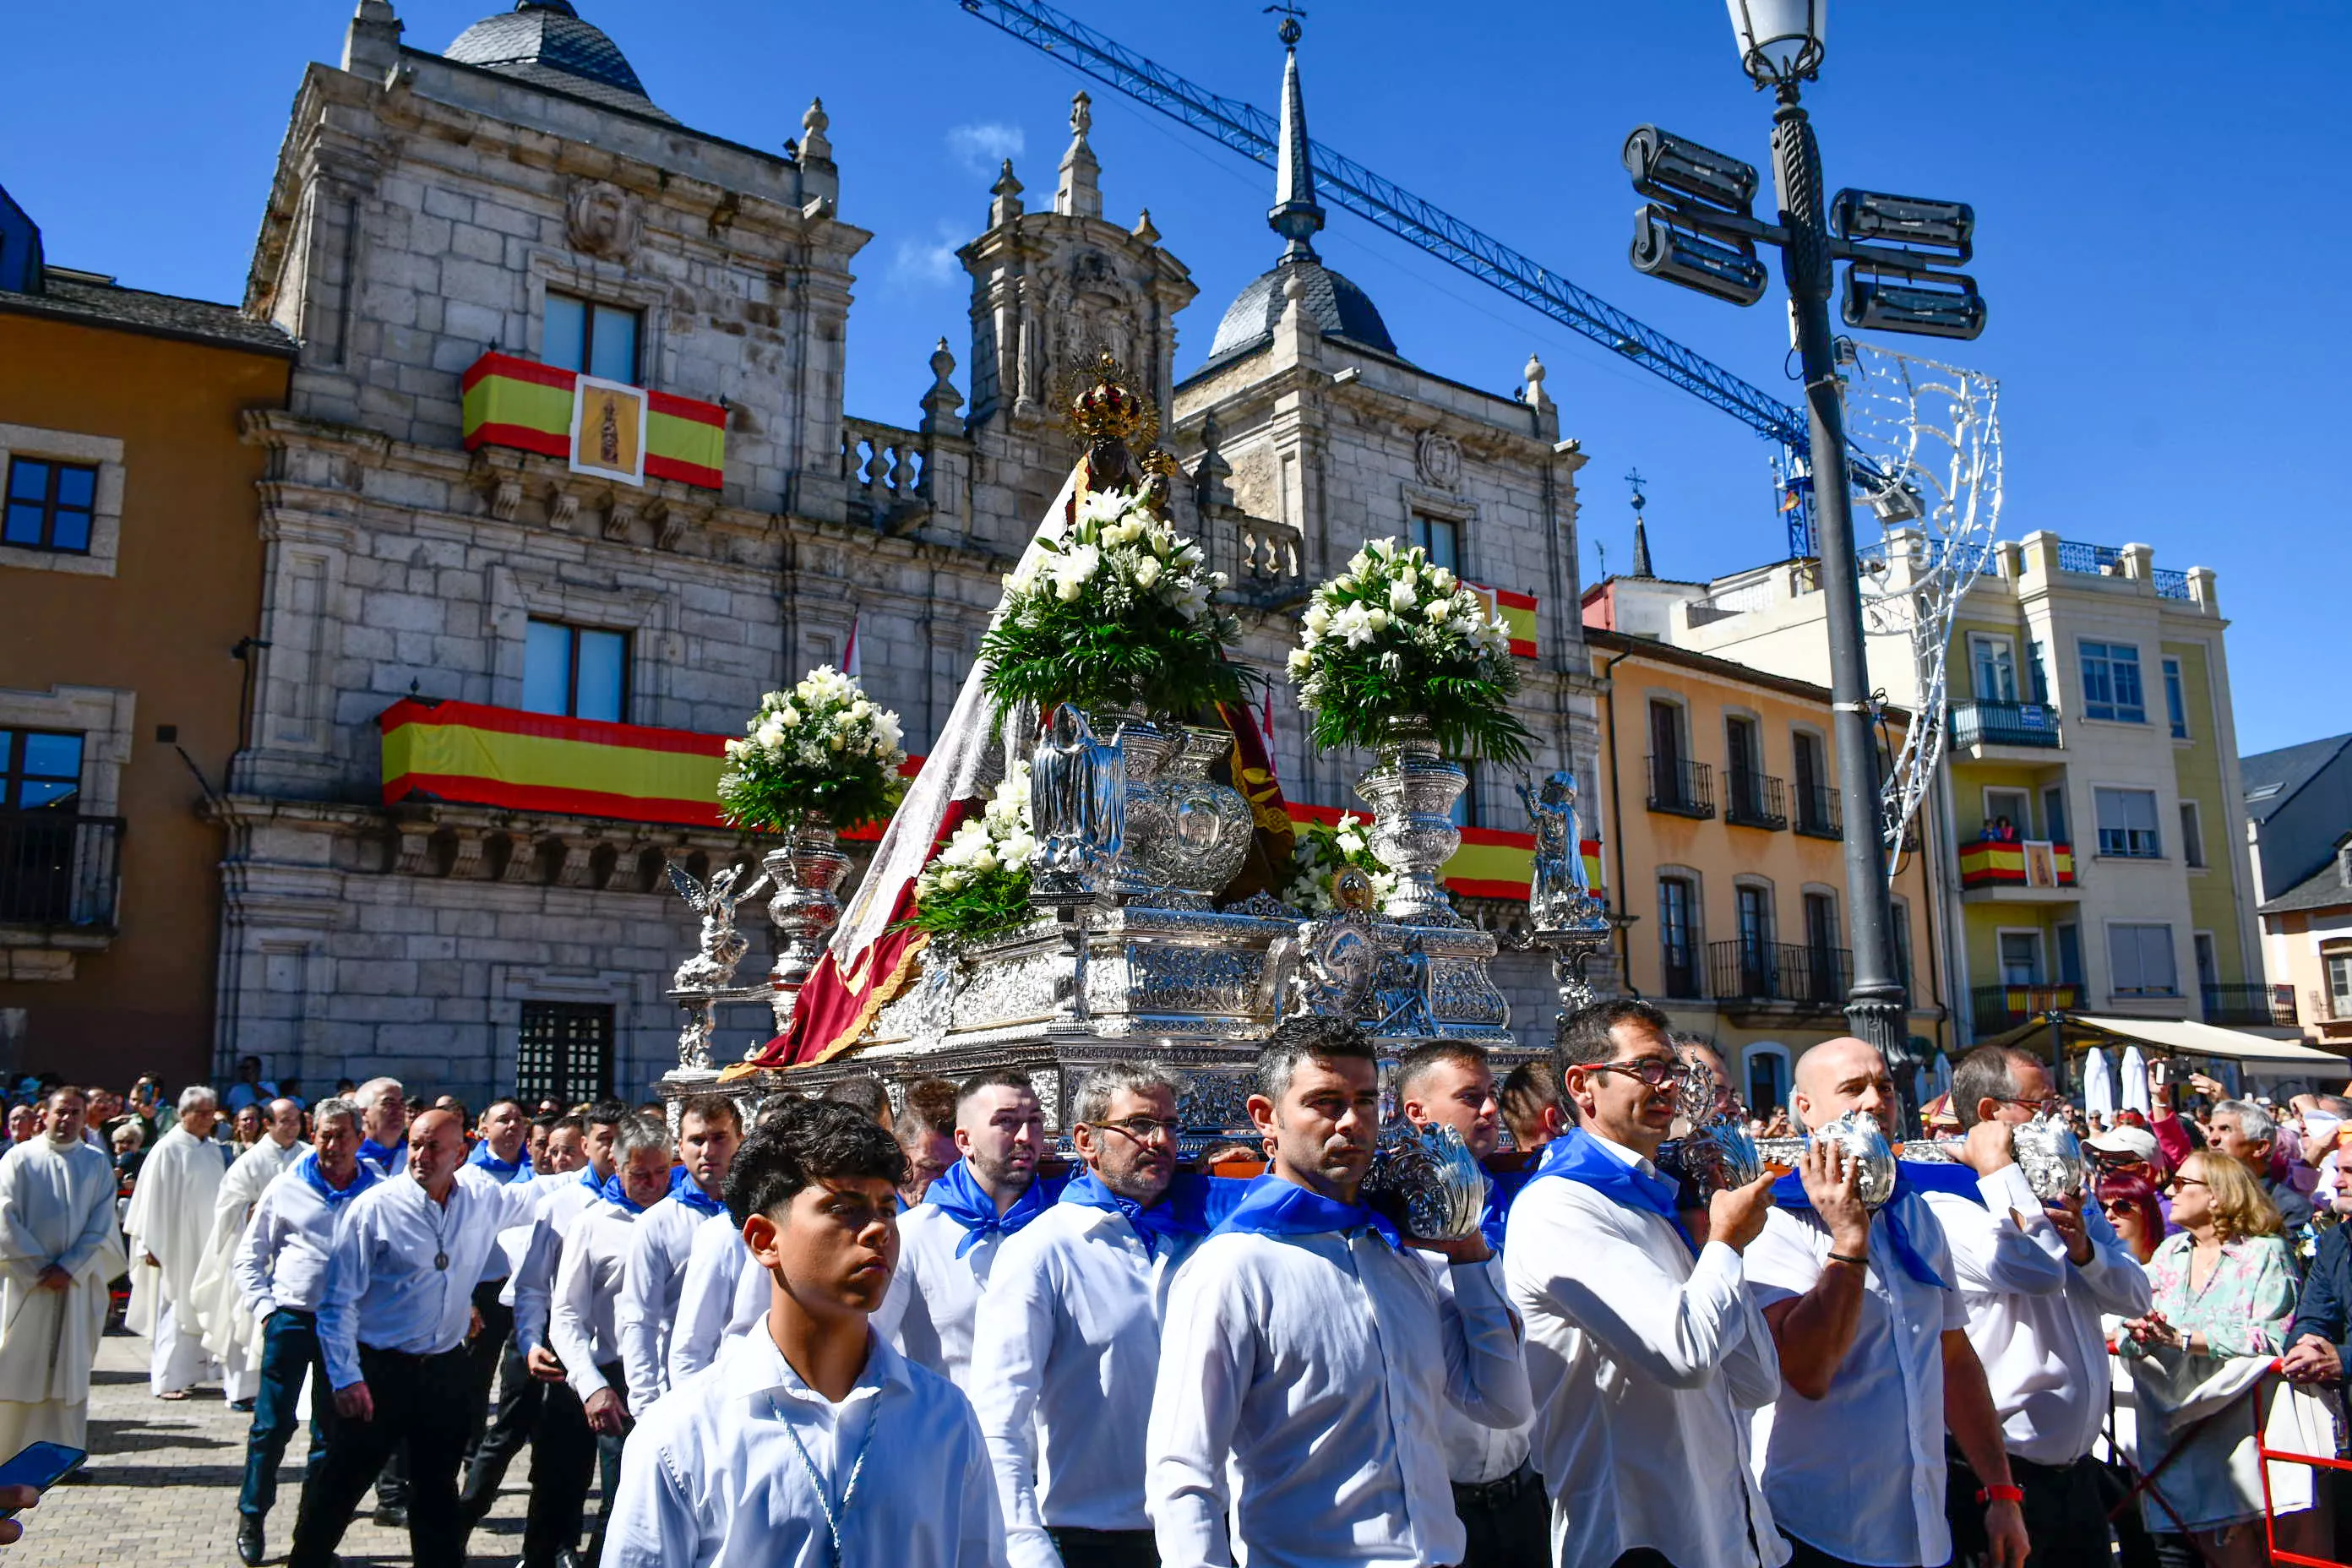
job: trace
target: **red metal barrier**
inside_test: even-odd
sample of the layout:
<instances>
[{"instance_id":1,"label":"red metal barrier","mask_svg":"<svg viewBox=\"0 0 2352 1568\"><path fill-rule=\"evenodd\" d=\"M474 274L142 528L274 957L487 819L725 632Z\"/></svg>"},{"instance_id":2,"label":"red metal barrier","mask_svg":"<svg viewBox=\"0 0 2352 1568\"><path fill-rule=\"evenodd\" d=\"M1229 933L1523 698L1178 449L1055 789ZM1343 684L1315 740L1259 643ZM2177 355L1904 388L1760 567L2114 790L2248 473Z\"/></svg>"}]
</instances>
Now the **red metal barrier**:
<instances>
[{"instance_id":1,"label":"red metal barrier","mask_svg":"<svg viewBox=\"0 0 2352 1568\"><path fill-rule=\"evenodd\" d=\"M2352 1568L2352 1566L2331 1560L2283 1550L2277 1545L2269 1468L2273 1460L2305 1465L2315 1468L2352 1472L2352 1460L2272 1449L2265 1444L2265 1411L2259 1394L2268 1376L2279 1374L2284 1362L2274 1361L2264 1379L2254 1385L2257 1397L2253 1403L2253 1433L2263 1494L2263 1519L2266 1546L2271 1563L2294 1564L2300 1568ZM2318 1489L2315 1483L2315 1502L2316 1506Z\"/></svg>"}]
</instances>

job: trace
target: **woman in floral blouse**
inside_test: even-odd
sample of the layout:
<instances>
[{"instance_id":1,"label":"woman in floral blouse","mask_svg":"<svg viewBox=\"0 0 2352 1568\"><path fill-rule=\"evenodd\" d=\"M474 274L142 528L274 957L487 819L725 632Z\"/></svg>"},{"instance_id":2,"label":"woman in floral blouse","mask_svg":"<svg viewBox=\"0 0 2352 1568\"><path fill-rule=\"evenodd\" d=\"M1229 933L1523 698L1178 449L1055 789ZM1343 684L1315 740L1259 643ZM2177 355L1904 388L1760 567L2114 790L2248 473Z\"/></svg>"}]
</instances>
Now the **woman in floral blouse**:
<instances>
[{"instance_id":1,"label":"woman in floral blouse","mask_svg":"<svg viewBox=\"0 0 2352 1568\"><path fill-rule=\"evenodd\" d=\"M2273 1400L2279 1385L2261 1376L2280 1350L2296 1301L2297 1281L2276 1209L2241 1163L2215 1152L2190 1154L2174 1179L2173 1220L2184 1229L2162 1241L2146 1266L2154 1287L2151 1311L2124 1325L2116 1349L2129 1359L2138 1403L2138 1467L2152 1469L2178 1445L2183 1448L2155 1481L2172 1513L2147 1498L2142 1510L2163 1560L2194 1563L2200 1556L2221 1568L2257 1565L2264 1559L2263 1496L2252 1437L2255 1399ZM2281 1467L2273 1471L2273 1505L2281 1515L2312 1508L2309 1469ZM2195 1542L2178 1532L2186 1523Z\"/></svg>"}]
</instances>

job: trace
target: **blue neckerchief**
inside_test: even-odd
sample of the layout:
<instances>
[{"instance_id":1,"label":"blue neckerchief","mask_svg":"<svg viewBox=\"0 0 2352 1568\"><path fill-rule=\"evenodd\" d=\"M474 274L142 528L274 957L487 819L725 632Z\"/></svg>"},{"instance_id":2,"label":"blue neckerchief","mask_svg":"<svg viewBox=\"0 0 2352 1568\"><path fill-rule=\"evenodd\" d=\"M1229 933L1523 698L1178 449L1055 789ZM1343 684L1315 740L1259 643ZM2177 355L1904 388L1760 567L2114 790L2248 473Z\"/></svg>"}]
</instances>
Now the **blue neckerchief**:
<instances>
[{"instance_id":1,"label":"blue neckerchief","mask_svg":"<svg viewBox=\"0 0 2352 1568\"><path fill-rule=\"evenodd\" d=\"M475 1144L467 1163L479 1169L504 1185L530 1180L534 1173L527 1144L521 1152L518 1159L511 1162L499 1160L488 1152L490 1147L486 1139Z\"/></svg>"},{"instance_id":2,"label":"blue neckerchief","mask_svg":"<svg viewBox=\"0 0 2352 1568\"><path fill-rule=\"evenodd\" d=\"M1676 1184L1670 1179L1656 1173L1646 1174L1601 1147L1581 1126L1570 1130L1547 1145L1532 1180L1558 1176L1590 1187L1619 1205L1652 1213L1668 1220L1687 1248L1696 1256L1699 1249L1675 1206Z\"/></svg>"},{"instance_id":3,"label":"blue neckerchief","mask_svg":"<svg viewBox=\"0 0 2352 1568\"><path fill-rule=\"evenodd\" d=\"M936 1206L963 1227L967 1233L957 1247L956 1256L961 1258L986 1235L1012 1236L1041 1215L1058 1194L1059 1187L1048 1192L1049 1184L1043 1178L1033 1179L1030 1186L1000 1215L993 1200L980 1184L967 1162L960 1161L929 1185L924 1203Z\"/></svg>"},{"instance_id":4,"label":"blue neckerchief","mask_svg":"<svg viewBox=\"0 0 2352 1568\"><path fill-rule=\"evenodd\" d=\"M1239 1180L1211 1177L1182 1170L1176 1173L1162 1200L1146 1207L1110 1191L1091 1170L1084 1170L1065 1187L1058 1201L1118 1213L1127 1219L1143 1243L1149 1255L1158 1257L1160 1241L1206 1235L1237 1205L1248 1184Z\"/></svg>"},{"instance_id":5,"label":"blue neckerchief","mask_svg":"<svg viewBox=\"0 0 2352 1568\"><path fill-rule=\"evenodd\" d=\"M716 1215L726 1212L724 1199L709 1196L692 1179L683 1165L674 1168L670 1195L683 1205L705 1216Z\"/></svg>"},{"instance_id":6,"label":"blue neckerchief","mask_svg":"<svg viewBox=\"0 0 2352 1568\"><path fill-rule=\"evenodd\" d=\"M1510 1195L1507 1194L1501 1183L1489 1174L1486 1179L1486 1192L1479 1226L1482 1236L1492 1252L1499 1255L1503 1248Z\"/></svg>"},{"instance_id":7,"label":"blue neckerchief","mask_svg":"<svg viewBox=\"0 0 2352 1568\"><path fill-rule=\"evenodd\" d=\"M637 1205L627 1196L620 1171L617 1167L613 1174L595 1189L600 1199L620 1207L632 1215L639 1215L645 1212L644 1205Z\"/></svg>"},{"instance_id":8,"label":"blue neckerchief","mask_svg":"<svg viewBox=\"0 0 2352 1568\"><path fill-rule=\"evenodd\" d=\"M363 1162L358 1163L353 1180L339 1190L327 1182L320 1168L316 1150L306 1152L292 1167L296 1176L312 1188L329 1205L331 1212L382 1179L379 1173Z\"/></svg>"},{"instance_id":9,"label":"blue neckerchief","mask_svg":"<svg viewBox=\"0 0 2352 1568\"><path fill-rule=\"evenodd\" d=\"M359 1152L359 1158L363 1163L372 1162L377 1166L379 1173L387 1176L396 1173L405 1167L408 1142L404 1136L398 1144L389 1147L380 1144L371 1138L363 1140Z\"/></svg>"},{"instance_id":10,"label":"blue neckerchief","mask_svg":"<svg viewBox=\"0 0 2352 1568\"><path fill-rule=\"evenodd\" d=\"M1897 1206L1906 1197L1930 1191L1957 1194L1982 1205L1975 1171L1960 1164L1897 1161L1894 1194L1877 1214L1885 1221L1889 1245L1901 1267L1916 1282L1935 1288L1951 1289L1913 1241L1901 1220ZM1810 1210L1812 1205L1798 1173L1792 1172L1776 1181L1773 1190L1776 1204L1788 1208Z\"/></svg>"},{"instance_id":11,"label":"blue neckerchief","mask_svg":"<svg viewBox=\"0 0 2352 1568\"><path fill-rule=\"evenodd\" d=\"M1344 1203L1326 1197L1269 1173L1250 1182L1239 1203L1213 1229L1212 1235L1251 1234L1281 1237L1328 1233L1370 1227L1391 1247L1402 1248L1402 1241L1394 1225L1385 1216L1362 1205Z\"/></svg>"},{"instance_id":12,"label":"blue neckerchief","mask_svg":"<svg viewBox=\"0 0 2352 1568\"><path fill-rule=\"evenodd\" d=\"M583 1167L580 1183L593 1193L601 1194L603 1190L603 1182L595 1173L593 1164Z\"/></svg>"}]
</instances>

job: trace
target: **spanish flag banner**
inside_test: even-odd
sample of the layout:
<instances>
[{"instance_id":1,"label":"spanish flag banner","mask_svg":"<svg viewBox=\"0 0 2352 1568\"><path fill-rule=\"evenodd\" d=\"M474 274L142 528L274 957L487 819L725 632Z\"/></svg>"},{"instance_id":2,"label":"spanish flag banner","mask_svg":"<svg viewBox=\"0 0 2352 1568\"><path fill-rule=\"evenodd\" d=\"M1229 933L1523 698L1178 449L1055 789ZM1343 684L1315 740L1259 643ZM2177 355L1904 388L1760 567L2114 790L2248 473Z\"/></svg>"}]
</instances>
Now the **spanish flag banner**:
<instances>
[{"instance_id":1,"label":"spanish flag banner","mask_svg":"<svg viewBox=\"0 0 2352 1568\"><path fill-rule=\"evenodd\" d=\"M1485 602L1491 615L1500 615L1509 630L1511 652L1517 657L1531 659L1538 658L1538 599L1532 595L1472 584L1464 584Z\"/></svg>"},{"instance_id":2,"label":"spanish flag banner","mask_svg":"<svg viewBox=\"0 0 2352 1568\"><path fill-rule=\"evenodd\" d=\"M712 489L720 489L723 478L726 411L719 405L643 389L643 431L622 430L608 414L625 421L630 412L608 395L575 438L575 404L583 377L577 373L494 352L482 356L461 377L463 443L468 451L495 445L576 462L581 443L589 443L582 468L627 480L635 464L622 460L622 448L641 442L642 475Z\"/></svg>"},{"instance_id":3,"label":"spanish flag banner","mask_svg":"<svg viewBox=\"0 0 2352 1568\"><path fill-rule=\"evenodd\" d=\"M1534 840L1533 834L1476 827L1462 827L1460 847L1443 869L1443 879L1452 890L1466 897L1525 900L1533 869ZM1344 812L1341 808L1309 805L1293 800L1286 803L1287 813L1294 821L1311 821L1335 826L1344 814L1368 823L1373 815L1368 810ZM1588 882L1597 897L1602 892L1602 864L1600 842L1587 838L1580 842Z\"/></svg>"}]
</instances>

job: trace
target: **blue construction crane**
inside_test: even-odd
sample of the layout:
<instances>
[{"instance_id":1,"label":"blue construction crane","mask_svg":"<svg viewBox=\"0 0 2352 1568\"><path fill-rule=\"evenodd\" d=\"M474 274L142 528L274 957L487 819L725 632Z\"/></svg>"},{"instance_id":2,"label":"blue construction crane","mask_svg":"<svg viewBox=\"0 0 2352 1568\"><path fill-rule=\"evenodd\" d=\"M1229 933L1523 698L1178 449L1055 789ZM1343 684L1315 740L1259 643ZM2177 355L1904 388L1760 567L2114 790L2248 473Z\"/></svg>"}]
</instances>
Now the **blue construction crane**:
<instances>
[{"instance_id":1,"label":"blue construction crane","mask_svg":"<svg viewBox=\"0 0 2352 1568\"><path fill-rule=\"evenodd\" d=\"M1308 157L1317 186L1339 205L1746 423L1782 449L1775 467L1789 521L1790 555L1810 555L1811 502L1806 415L1494 238L1319 142L1311 142ZM963 10L1270 168L1276 166L1278 127L1274 118L1254 105L1212 93L1037 0L958 0Z\"/></svg>"}]
</instances>

